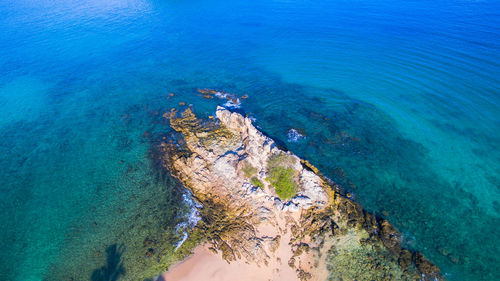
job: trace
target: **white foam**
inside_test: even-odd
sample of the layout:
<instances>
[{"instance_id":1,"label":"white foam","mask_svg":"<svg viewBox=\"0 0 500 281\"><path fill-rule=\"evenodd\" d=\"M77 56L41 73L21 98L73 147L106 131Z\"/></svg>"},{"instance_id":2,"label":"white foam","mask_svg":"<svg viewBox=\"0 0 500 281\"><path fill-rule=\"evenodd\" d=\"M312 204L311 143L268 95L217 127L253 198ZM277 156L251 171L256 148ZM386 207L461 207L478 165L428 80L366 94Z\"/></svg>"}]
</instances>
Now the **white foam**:
<instances>
[{"instance_id":1,"label":"white foam","mask_svg":"<svg viewBox=\"0 0 500 281\"><path fill-rule=\"evenodd\" d=\"M241 103L239 99L237 97L236 102L236 103L232 102L234 101L230 99L224 104L225 107L230 108L239 108L241 107Z\"/></svg>"},{"instance_id":2,"label":"white foam","mask_svg":"<svg viewBox=\"0 0 500 281\"><path fill-rule=\"evenodd\" d=\"M228 96L228 93L220 92L216 92L215 95L217 97L222 99L227 98L228 98L229 94Z\"/></svg>"},{"instance_id":3,"label":"white foam","mask_svg":"<svg viewBox=\"0 0 500 281\"><path fill-rule=\"evenodd\" d=\"M198 209L202 207L201 205L194 201L191 197L191 194L188 190L183 196L184 202L190 207L190 211L187 215L187 220L181 223L176 226L176 231L183 232L183 236L181 240L176 245L175 251L186 241L188 237L188 233L198 222L201 218Z\"/></svg>"},{"instance_id":4,"label":"white foam","mask_svg":"<svg viewBox=\"0 0 500 281\"><path fill-rule=\"evenodd\" d=\"M220 92L216 92L215 95L217 98L222 99L227 99L227 102L223 105L227 108L233 108L233 109L242 107L241 106L241 102L240 99L236 97L236 95L230 93Z\"/></svg>"},{"instance_id":5,"label":"white foam","mask_svg":"<svg viewBox=\"0 0 500 281\"><path fill-rule=\"evenodd\" d=\"M301 141L299 140L306 138L295 129L293 128L287 132L288 140L290 142L296 142Z\"/></svg>"}]
</instances>

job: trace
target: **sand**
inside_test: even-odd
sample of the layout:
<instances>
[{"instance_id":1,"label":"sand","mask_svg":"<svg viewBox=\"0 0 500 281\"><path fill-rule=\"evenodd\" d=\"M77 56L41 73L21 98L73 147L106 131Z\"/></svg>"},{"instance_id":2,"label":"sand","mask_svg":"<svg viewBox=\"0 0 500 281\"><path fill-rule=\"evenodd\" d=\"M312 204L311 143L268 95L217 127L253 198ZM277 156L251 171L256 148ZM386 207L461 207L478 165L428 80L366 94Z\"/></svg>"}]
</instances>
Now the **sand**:
<instances>
[{"instance_id":1,"label":"sand","mask_svg":"<svg viewBox=\"0 0 500 281\"><path fill-rule=\"evenodd\" d=\"M205 247L202 246L195 249L194 254L185 260L172 267L169 271L161 276L165 281L198 281L203 280L232 281L237 280L244 281L267 280L292 280L296 279L295 272L291 271L293 275L288 278L278 273L273 274L268 267L259 267L255 264L245 264L242 260L234 261L229 264L218 255L210 251ZM277 278L269 278L269 274L273 275Z\"/></svg>"},{"instance_id":2,"label":"sand","mask_svg":"<svg viewBox=\"0 0 500 281\"><path fill-rule=\"evenodd\" d=\"M288 265L288 261L293 255L292 249L288 242L290 241L290 233L286 232L281 238L280 244L276 251L272 254L273 258L269 259L268 264L258 264L253 262L249 262L244 259L239 259L230 263L226 262L222 257L221 253L216 254L208 249L209 245L201 245L196 248L191 256L175 265L167 272L160 276L166 281L198 281L202 280L225 281L251 281L286 280L288 281L299 280L297 274L296 270ZM262 224L257 231L265 236L273 237L277 235L276 228L266 224ZM283 217L277 221L284 224ZM302 262L307 262L304 258Z\"/></svg>"},{"instance_id":3,"label":"sand","mask_svg":"<svg viewBox=\"0 0 500 281\"><path fill-rule=\"evenodd\" d=\"M201 245L196 248L191 256L173 266L169 271L161 275L159 281L199 281L203 280L220 281L269 281L285 280L290 281L299 280L296 270L289 266L288 262L293 255L292 247L289 243L291 236L290 231L285 231L281 233L282 237L278 248L272 253L267 265L250 262L241 259L228 263L223 259L221 253L216 254L208 249L209 245ZM277 228L265 223L260 225L257 231L263 236L275 237L278 233ZM327 276L327 270L321 266L314 270L314 275L311 281L318 280L325 280ZM310 266L315 262L312 256L304 255L298 260L306 267ZM275 222L286 228L286 223L283 216L279 216ZM310 264L307 266L303 263Z\"/></svg>"}]
</instances>

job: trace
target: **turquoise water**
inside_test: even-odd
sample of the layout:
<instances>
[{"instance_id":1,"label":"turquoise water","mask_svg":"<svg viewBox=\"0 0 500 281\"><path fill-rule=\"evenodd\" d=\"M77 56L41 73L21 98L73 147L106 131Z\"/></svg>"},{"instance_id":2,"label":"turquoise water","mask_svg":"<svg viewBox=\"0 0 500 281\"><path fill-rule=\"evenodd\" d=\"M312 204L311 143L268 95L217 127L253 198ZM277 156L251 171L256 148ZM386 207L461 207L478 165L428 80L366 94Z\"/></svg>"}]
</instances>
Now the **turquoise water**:
<instances>
[{"instance_id":1,"label":"turquoise water","mask_svg":"<svg viewBox=\"0 0 500 281\"><path fill-rule=\"evenodd\" d=\"M103 1L85 1L5 1L0 4L0 152L1 187L0 280L109 280L96 277L103 266L115 266L123 280L129 280L137 271L155 263L156 257L144 255L150 247L168 255L183 235L176 232L176 226L187 218L182 192L151 158L151 151L167 127L160 114L181 102L192 104L201 115L210 115L223 100L204 100L195 90L201 86L249 96L240 108L255 118L258 126L299 155L310 160L328 176L344 185L364 206L395 223L409 247L421 251L440 266L450 280L499 280L500 194L500 74L500 3L496 1L277 1ZM306 137L293 141L287 136L292 127ZM109 257L121 257L124 272L113 262L106 264Z\"/></svg>"}]
</instances>

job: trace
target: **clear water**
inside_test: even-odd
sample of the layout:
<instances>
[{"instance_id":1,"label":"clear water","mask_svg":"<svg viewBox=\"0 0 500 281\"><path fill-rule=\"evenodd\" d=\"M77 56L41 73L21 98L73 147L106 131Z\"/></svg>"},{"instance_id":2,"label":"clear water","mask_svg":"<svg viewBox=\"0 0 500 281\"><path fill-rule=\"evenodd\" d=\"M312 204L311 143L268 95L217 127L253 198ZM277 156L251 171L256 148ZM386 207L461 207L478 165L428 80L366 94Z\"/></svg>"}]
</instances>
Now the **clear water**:
<instances>
[{"instance_id":1,"label":"clear water","mask_svg":"<svg viewBox=\"0 0 500 281\"><path fill-rule=\"evenodd\" d=\"M499 280L500 194L500 74L500 2L494 1L203 1L79 0L75 1L4 1L0 3L0 202L2 227L0 231L0 280L88 280L105 265L107 257L121 257L125 271L120 277L125 280L156 262L145 255L150 239L156 241L154 248L168 254L183 236L174 231L186 212L181 193L167 175L162 174L150 156L151 147L167 127L160 114L181 102L193 104L197 112L208 116L222 100L204 100L195 90L204 86L248 96L241 109L255 117L259 126L290 149L320 167L326 175L344 184L365 207L391 220L402 232L408 246L421 251L442 268L450 280ZM304 136L296 141L287 139L291 127Z\"/></svg>"}]
</instances>

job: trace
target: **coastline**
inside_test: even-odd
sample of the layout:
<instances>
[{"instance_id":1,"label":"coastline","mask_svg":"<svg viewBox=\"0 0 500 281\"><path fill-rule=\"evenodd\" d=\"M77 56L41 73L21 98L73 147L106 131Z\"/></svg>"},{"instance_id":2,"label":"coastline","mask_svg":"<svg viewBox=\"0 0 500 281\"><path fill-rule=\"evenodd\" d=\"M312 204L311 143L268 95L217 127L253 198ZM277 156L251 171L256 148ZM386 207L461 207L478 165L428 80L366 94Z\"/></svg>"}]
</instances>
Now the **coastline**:
<instances>
[{"instance_id":1,"label":"coastline","mask_svg":"<svg viewBox=\"0 0 500 281\"><path fill-rule=\"evenodd\" d=\"M223 259L221 254L215 254L205 245L200 245L194 249L193 254L184 260L179 262L171 267L168 271L162 274L157 280L163 280L168 281L172 280L183 281L190 281L209 280L230 281L235 280L235 276L238 276L238 280L244 281L267 280L269 276L272 276L272 280L294 280L296 275L295 271L290 269L287 264L279 267L266 266L262 267L254 263L247 263L242 260L239 260L229 263ZM292 252L288 253L291 257Z\"/></svg>"},{"instance_id":2,"label":"coastline","mask_svg":"<svg viewBox=\"0 0 500 281\"><path fill-rule=\"evenodd\" d=\"M197 246L191 255L175 264L166 272L161 275L157 280L163 280L168 281L172 280L185 281L211 280L226 281L233 281L237 275L238 280L244 281L267 280L297 280L297 272L286 262L294 257L294 250L292 244L286 243L279 243L275 251L277 259L269 260L268 264L260 264L242 259L238 259L230 262L225 260L221 252L215 253L210 248L210 244L206 243ZM264 226L257 231L267 237L275 237L279 234L274 227ZM315 279L309 280L326 280L328 273L326 267L316 268ZM304 263L313 264L319 258L308 257L301 260ZM291 238L291 233L289 232L282 237L282 241L289 241ZM277 220L278 224L286 225L286 219L283 217Z\"/></svg>"},{"instance_id":3,"label":"coastline","mask_svg":"<svg viewBox=\"0 0 500 281\"><path fill-rule=\"evenodd\" d=\"M401 247L400 235L390 223L367 212L347 194L342 194L342 188L323 176L320 171L307 161L279 148L274 141L255 128L250 119L221 107L217 108L215 120L199 120L189 106L180 116L175 108L164 115L177 134L161 144L164 166L192 193L193 197L200 205L200 221L195 227L198 241L202 246L195 247L193 254L161 276L164 280L233 280L237 277L248 276L250 280L355 280L375 279L380 280L445 280L435 265L430 262L420 253L410 251Z\"/></svg>"},{"instance_id":4,"label":"coastline","mask_svg":"<svg viewBox=\"0 0 500 281\"><path fill-rule=\"evenodd\" d=\"M240 260L234 262L230 264L223 260L221 256L212 252L205 246L198 246L191 256L175 265L168 271L160 276L165 281L173 280L184 281L213 280L230 281L235 279L235 276L238 276L238 280L244 281L265 280L268 272L255 264L246 263ZM292 277L296 274L292 271L292 275L285 276L277 274L276 277L283 278L282 280L291 280L286 278Z\"/></svg>"}]
</instances>

